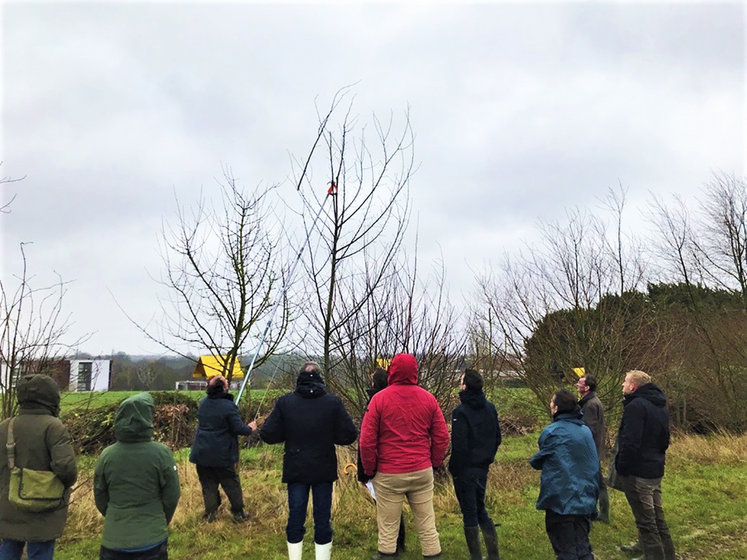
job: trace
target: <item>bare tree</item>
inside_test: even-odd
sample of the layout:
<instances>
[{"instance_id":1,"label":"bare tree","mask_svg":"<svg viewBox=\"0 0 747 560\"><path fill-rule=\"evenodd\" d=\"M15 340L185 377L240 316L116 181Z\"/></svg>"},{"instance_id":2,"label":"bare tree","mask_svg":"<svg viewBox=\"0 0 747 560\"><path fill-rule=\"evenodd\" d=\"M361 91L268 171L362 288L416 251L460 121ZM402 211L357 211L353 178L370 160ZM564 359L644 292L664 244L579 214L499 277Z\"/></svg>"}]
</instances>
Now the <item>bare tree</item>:
<instances>
[{"instance_id":1,"label":"bare tree","mask_svg":"<svg viewBox=\"0 0 747 560\"><path fill-rule=\"evenodd\" d=\"M747 183L742 179L717 172L704 189L705 198L702 203L702 219L700 231L692 239L694 245L693 249L702 265L702 272L714 285L727 289L736 289L741 293L745 309L747 309Z\"/></svg>"},{"instance_id":2,"label":"bare tree","mask_svg":"<svg viewBox=\"0 0 747 560\"><path fill-rule=\"evenodd\" d=\"M145 388L145 390L150 390L151 387L156 379L157 372L152 363L144 363L146 364L136 366L136 373L137 377L140 382Z\"/></svg>"},{"instance_id":3,"label":"bare tree","mask_svg":"<svg viewBox=\"0 0 747 560\"><path fill-rule=\"evenodd\" d=\"M66 340L71 323L69 315L63 314L62 302L68 285L58 275L56 281L48 284L35 285L36 277L29 272L25 248L28 243L20 243L21 272L6 278L0 278L0 390L1 414L3 419L11 416L16 412L15 386L19 375L29 373L50 373L55 364L66 352L87 340L90 336L84 335L72 341ZM14 196L0 208L0 213L9 213ZM21 180L2 177L0 184Z\"/></svg>"},{"instance_id":4,"label":"bare tree","mask_svg":"<svg viewBox=\"0 0 747 560\"><path fill-rule=\"evenodd\" d=\"M743 429L747 422L742 404L747 394L747 381L744 374L747 363L747 328L744 315L747 308L747 182L732 175L715 173L710 182L705 185L696 212L690 212L684 200L676 197L668 204L660 199L654 199L650 219L658 228L659 236L652 242L663 264L662 277L677 280L669 289L686 296L668 307L666 321L677 328L677 352L664 372L666 384L675 398L675 409L685 424L692 422L714 426ZM713 394L714 387L720 395L716 406L702 395ZM732 300L739 300L739 312L733 309Z\"/></svg>"},{"instance_id":5,"label":"bare tree","mask_svg":"<svg viewBox=\"0 0 747 560\"><path fill-rule=\"evenodd\" d=\"M23 374L38 373L49 374L54 364L69 350L84 342L89 336L83 336L72 342L64 341L71 325L69 315L64 315L62 304L67 284L58 278L57 282L37 287L33 285L35 278L28 271L24 244L21 244L22 269L19 275L10 280L0 280L0 384L3 419L12 416L16 411L15 387L18 377Z\"/></svg>"},{"instance_id":6,"label":"bare tree","mask_svg":"<svg viewBox=\"0 0 747 560\"><path fill-rule=\"evenodd\" d=\"M318 139L325 149L323 154L316 145L302 167L302 177L299 183L308 182L304 190L313 194L304 198L305 209L312 211L323 203L319 193L313 189L310 170L314 162L328 171L329 182L334 190L330 206L316 223L311 223L308 211L303 212L307 239L318 238L321 248L311 251L305 262L310 296L304 300L303 311L308 327L306 342L310 354L319 354L328 384L336 374L344 378L344 372L332 373L344 362L349 348L356 345L350 326L368 305L390 289L388 285L409 219L409 181L413 168L413 136L407 112L403 115L403 123L395 130L394 116L384 123L373 116L372 123L376 138L373 148L366 136L366 128L358 126L358 119L352 116L352 102L337 129L333 128L332 118L345 98L345 92L341 92L333 101L331 109L319 119L320 123ZM363 336L365 331L356 331L354 336Z\"/></svg>"},{"instance_id":7,"label":"bare tree","mask_svg":"<svg viewBox=\"0 0 747 560\"><path fill-rule=\"evenodd\" d=\"M202 198L189 212L177 202L177 217L174 223L164 225L161 237L161 253L164 264L164 271L160 281L170 295L160 299L160 314L155 331L143 327L147 336L167 349L186 357L192 348L204 349L213 356L226 356L221 362L222 373L230 382L234 368L252 337L254 325L267 317L274 303L281 300L283 310L265 342L264 352L255 363L260 364L277 348L287 328L289 319L289 304L281 287L284 273L284 256L275 224L281 220L270 220L270 198L273 188L258 188L248 193L240 187L229 168L224 168L224 181L220 184L222 205L216 208ZM187 345L186 351L179 345Z\"/></svg>"},{"instance_id":8,"label":"bare tree","mask_svg":"<svg viewBox=\"0 0 747 560\"><path fill-rule=\"evenodd\" d=\"M636 290L642 282L644 267L640 246L623 235L622 220L625 198L624 190L609 192L603 204L613 218L605 219L578 209L568 210L565 223L544 222L539 225L539 243L527 246L514 257L505 256L498 270L489 270L478 279L479 295L473 314L473 345L481 349L483 360L493 364L508 363L538 397L538 407L544 410L551 394L561 385L570 381L573 368L582 367L594 373L600 380L600 397L610 406L619 401L619 378L626 366L647 359L651 347L640 343L646 338L658 338L650 309Z\"/></svg>"}]
</instances>

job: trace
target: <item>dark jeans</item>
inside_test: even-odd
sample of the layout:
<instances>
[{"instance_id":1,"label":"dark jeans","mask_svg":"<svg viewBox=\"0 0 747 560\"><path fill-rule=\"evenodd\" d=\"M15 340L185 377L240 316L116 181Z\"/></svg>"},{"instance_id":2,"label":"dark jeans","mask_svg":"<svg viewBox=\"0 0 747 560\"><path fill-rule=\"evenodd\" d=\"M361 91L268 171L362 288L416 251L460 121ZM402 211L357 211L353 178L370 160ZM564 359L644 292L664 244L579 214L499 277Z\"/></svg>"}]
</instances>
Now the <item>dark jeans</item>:
<instances>
[{"instance_id":1,"label":"dark jeans","mask_svg":"<svg viewBox=\"0 0 747 560\"><path fill-rule=\"evenodd\" d=\"M102 546L100 548L100 560L168 560L168 540L163 543L149 550L137 552L128 552L112 550Z\"/></svg>"},{"instance_id":2,"label":"dark jeans","mask_svg":"<svg viewBox=\"0 0 747 560\"><path fill-rule=\"evenodd\" d=\"M309 497L309 493L311 490L313 503L314 539L315 544L326 544L332 541L331 512L333 482L325 482L312 485L297 483L288 483L288 494L289 514L288 523L286 529L288 543L297 543L302 541L305 534L305 523Z\"/></svg>"},{"instance_id":3,"label":"dark jeans","mask_svg":"<svg viewBox=\"0 0 747 560\"><path fill-rule=\"evenodd\" d=\"M463 523L465 527L475 527L491 520L485 506L485 499L488 473L488 469L482 468L467 468L462 471L457 478L453 480L457 499L459 503L463 518Z\"/></svg>"},{"instance_id":4,"label":"dark jeans","mask_svg":"<svg viewBox=\"0 0 747 560\"><path fill-rule=\"evenodd\" d=\"M593 560L592 550L589 540L591 521L589 517L578 515L562 515L547 509L545 518L546 532L558 560Z\"/></svg>"},{"instance_id":5,"label":"dark jeans","mask_svg":"<svg viewBox=\"0 0 747 560\"><path fill-rule=\"evenodd\" d=\"M621 477L625 494L633 513L638 531L639 541L644 551L645 560L675 560L675 550L669 530L665 520L662 504L661 487L661 478L648 479L631 476Z\"/></svg>"},{"instance_id":6,"label":"dark jeans","mask_svg":"<svg viewBox=\"0 0 747 560\"><path fill-rule=\"evenodd\" d=\"M52 560L55 547L55 540L40 542L27 542L4 539L0 545L0 560L20 560L25 546L28 560Z\"/></svg>"},{"instance_id":7,"label":"dark jeans","mask_svg":"<svg viewBox=\"0 0 747 560\"><path fill-rule=\"evenodd\" d=\"M221 502L219 491L221 485L231 505L231 509L232 513L238 513L243 511L244 507L240 478L233 467L208 467L196 465L197 474L202 488L203 497L206 515L213 513L217 510Z\"/></svg>"}]
</instances>

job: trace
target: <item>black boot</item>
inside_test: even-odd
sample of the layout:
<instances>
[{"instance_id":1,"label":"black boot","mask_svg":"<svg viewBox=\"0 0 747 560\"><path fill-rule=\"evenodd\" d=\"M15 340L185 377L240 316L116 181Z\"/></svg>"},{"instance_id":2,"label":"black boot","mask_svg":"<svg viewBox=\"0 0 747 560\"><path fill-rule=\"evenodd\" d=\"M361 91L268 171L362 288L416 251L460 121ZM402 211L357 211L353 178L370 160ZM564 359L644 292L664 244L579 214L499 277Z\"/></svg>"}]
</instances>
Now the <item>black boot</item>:
<instances>
[{"instance_id":1,"label":"black boot","mask_svg":"<svg viewBox=\"0 0 747 560\"><path fill-rule=\"evenodd\" d=\"M371 560L399 560L399 555L397 552L390 554L383 553L377 550L377 554L373 556Z\"/></svg>"},{"instance_id":2,"label":"black boot","mask_svg":"<svg viewBox=\"0 0 747 560\"><path fill-rule=\"evenodd\" d=\"M624 553L628 554L637 555L642 553L643 549L639 541L637 541L628 545L622 545L618 547L618 550Z\"/></svg>"},{"instance_id":3,"label":"black boot","mask_svg":"<svg viewBox=\"0 0 747 560\"><path fill-rule=\"evenodd\" d=\"M486 522L481 524L480 526L488 555L486 560L500 560L498 542L498 538L495 524L491 519Z\"/></svg>"},{"instance_id":4,"label":"black boot","mask_svg":"<svg viewBox=\"0 0 747 560\"><path fill-rule=\"evenodd\" d=\"M477 525L474 527L464 527L464 532L468 550L470 555L470 560L482 560L480 537L480 531Z\"/></svg>"},{"instance_id":5,"label":"black boot","mask_svg":"<svg viewBox=\"0 0 747 560\"><path fill-rule=\"evenodd\" d=\"M442 553L439 553L435 555L428 555L430 556L423 555L423 559L426 560L443 560L443 556Z\"/></svg>"},{"instance_id":6,"label":"black boot","mask_svg":"<svg viewBox=\"0 0 747 560\"><path fill-rule=\"evenodd\" d=\"M404 553L406 550L406 541L405 524L404 515L402 515L400 521L399 532L397 540L397 553Z\"/></svg>"},{"instance_id":7,"label":"black boot","mask_svg":"<svg viewBox=\"0 0 747 560\"><path fill-rule=\"evenodd\" d=\"M600 490L599 497L599 515L596 521L604 523L609 524L610 520L610 503L609 494L606 487Z\"/></svg>"}]
</instances>

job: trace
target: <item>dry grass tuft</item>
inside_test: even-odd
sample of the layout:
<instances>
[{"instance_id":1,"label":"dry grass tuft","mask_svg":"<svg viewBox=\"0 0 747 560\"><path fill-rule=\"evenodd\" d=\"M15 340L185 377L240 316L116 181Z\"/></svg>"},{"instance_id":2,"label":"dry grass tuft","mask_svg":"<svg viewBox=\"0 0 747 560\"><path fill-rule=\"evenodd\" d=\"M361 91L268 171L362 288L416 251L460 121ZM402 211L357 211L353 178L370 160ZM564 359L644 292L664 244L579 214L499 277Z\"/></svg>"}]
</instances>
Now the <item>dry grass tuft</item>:
<instances>
[{"instance_id":1,"label":"dry grass tuft","mask_svg":"<svg viewBox=\"0 0 747 560\"><path fill-rule=\"evenodd\" d=\"M729 465L733 466L747 463L747 435L736 435L725 433L715 435L701 436L688 434L673 438L671 446L667 453L667 466L685 467L692 464L699 465Z\"/></svg>"}]
</instances>

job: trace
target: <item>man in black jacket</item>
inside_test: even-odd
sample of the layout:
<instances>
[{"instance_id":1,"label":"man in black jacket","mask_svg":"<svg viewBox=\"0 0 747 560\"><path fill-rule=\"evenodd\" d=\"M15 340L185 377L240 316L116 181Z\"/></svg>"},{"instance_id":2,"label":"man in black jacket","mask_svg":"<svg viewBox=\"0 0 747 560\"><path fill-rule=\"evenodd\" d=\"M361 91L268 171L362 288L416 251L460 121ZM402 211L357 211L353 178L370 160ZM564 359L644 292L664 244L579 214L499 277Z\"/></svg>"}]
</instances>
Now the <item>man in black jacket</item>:
<instances>
[{"instance_id":1,"label":"man in black jacket","mask_svg":"<svg viewBox=\"0 0 747 560\"><path fill-rule=\"evenodd\" d=\"M260 430L260 438L267 443L285 443L282 481L288 485L289 518L286 529L289 560L301 560L307 508L310 490L313 498L314 536L316 560L330 560L332 544L331 509L333 483L338 477L335 445L347 445L353 443L357 436L357 431L340 398L327 393L317 363L307 362L301 369L298 377L296 390L281 397Z\"/></svg>"},{"instance_id":2,"label":"man in black jacket","mask_svg":"<svg viewBox=\"0 0 747 560\"><path fill-rule=\"evenodd\" d=\"M643 560L675 560L675 550L663 511L661 493L661 481L664 474L665 454L670 442L669 417L665 396L645 372L634 370L627 373L623 383L624 409L618 436L619 449L615 459L615 467L623 482L624 491L635 518L640 543L644 553Z\"/></svg>"},{"instance_id":3,"label":"man in black jacket","mask_svg":"<svg viewBox=\"0 0 747 560\"><path fill-rule=\"evenodd\" d=\"M207 396L201 400L198 410L198 425L190 454L190 461L195 464L202 490L205 509L204 517L209 523L217 520L217 511L221 501L219 490L221 485L229 500L234 521L239 523L249 518L245 512L240 478L234 467L239 461L238 435L249 436L256 428L256 423L244 424L232 395L228 391L229 386L226 378L218 374L209 380L206 391Z\"/></svg>"},{"instance_id":4,"label":"man in black jacket","mask_svg":"<svg viewBox=\"0 0 747 560\"><path fill-rule=\"evenodd\" d=\"M485 497L489 467L493 462L498 448L501 443L501 431L497 413L493 404L486 399L483 390L483 380L480 374L472 369L467 369L460 379L460 396L461 404L452 412L452 451L449 463L449 470L453 477L456 495L462 512L465 536L471 560L482 560L480 540L479 534L481 529L488 553L488 560L499 560L498 540L495 525L485 507Z\"/></svg>"},{"instance_id":5,"label":"man in black jacket","mask_svg":"<svg viewBox=\"0 0 747 560\"><path fill-rule=\"evenodd\" d=\"M581 397L579 403L583 415L582 419L592 433L600 463L605 455L606 432L603 405L596 394L597 380L593 375L587 374L579 379L576 386ZM602 478L599 495L599 514L597 521L609 524L609 494Z\"/></svg>"}]
</instances>

